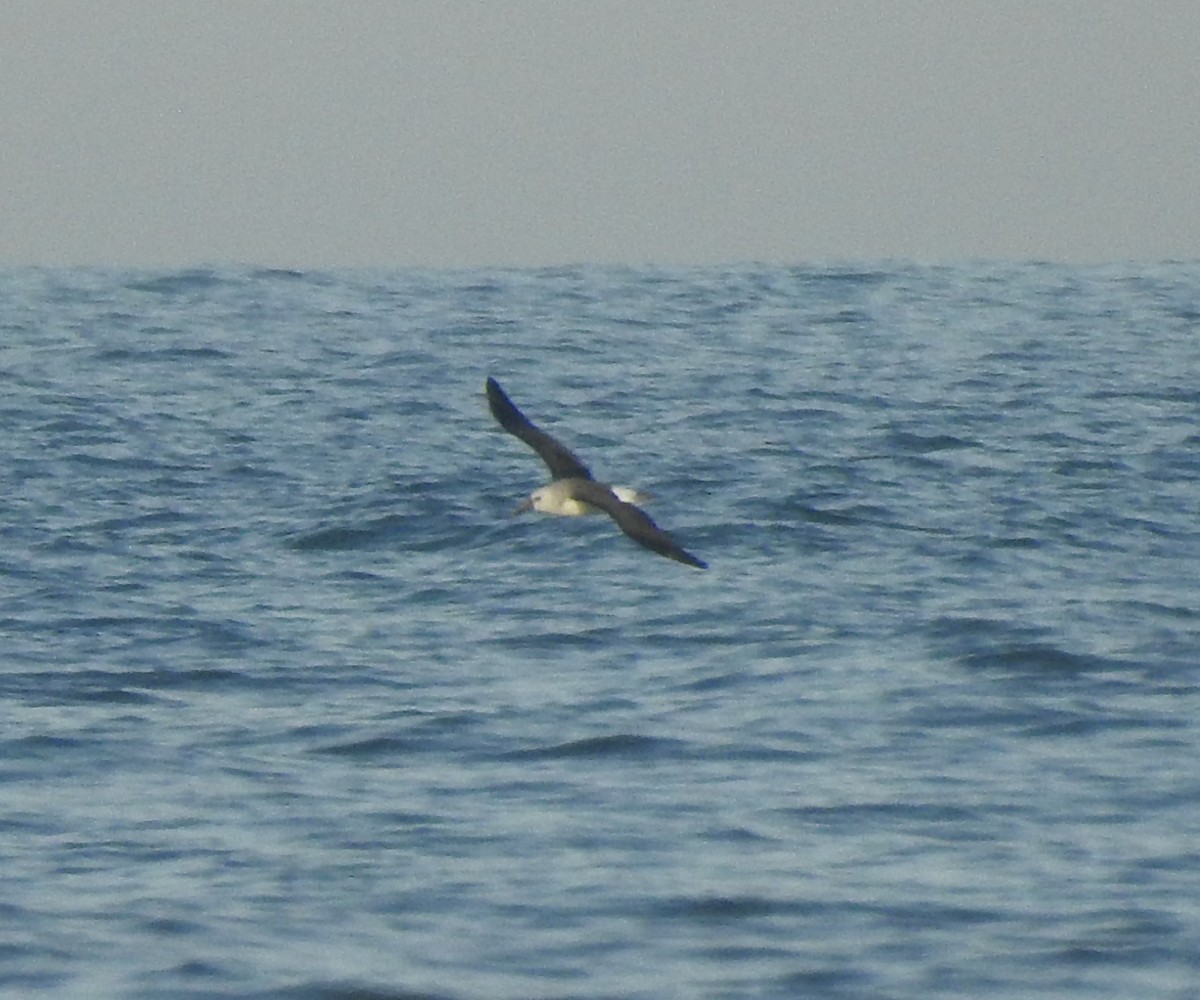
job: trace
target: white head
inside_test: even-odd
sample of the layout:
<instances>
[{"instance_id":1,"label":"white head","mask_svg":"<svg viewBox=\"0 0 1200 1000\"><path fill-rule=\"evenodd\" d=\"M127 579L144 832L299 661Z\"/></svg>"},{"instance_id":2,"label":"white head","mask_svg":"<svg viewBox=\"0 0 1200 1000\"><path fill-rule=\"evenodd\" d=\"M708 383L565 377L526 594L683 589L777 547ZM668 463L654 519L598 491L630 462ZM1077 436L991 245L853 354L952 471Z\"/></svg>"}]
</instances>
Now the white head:
<instances>
[{"instance_id":1,"label":"white head","mask_svg":"<svg viewBox=\"0 0 1200 1000\"><path fill-rule=\"evenodd\" d=\"M510 516L514 516L527 511L540 511L544 509L545 497L545 488L539 488L533 492L530 496L521 501L512 512Z\"/></svg>"}]
</instances>

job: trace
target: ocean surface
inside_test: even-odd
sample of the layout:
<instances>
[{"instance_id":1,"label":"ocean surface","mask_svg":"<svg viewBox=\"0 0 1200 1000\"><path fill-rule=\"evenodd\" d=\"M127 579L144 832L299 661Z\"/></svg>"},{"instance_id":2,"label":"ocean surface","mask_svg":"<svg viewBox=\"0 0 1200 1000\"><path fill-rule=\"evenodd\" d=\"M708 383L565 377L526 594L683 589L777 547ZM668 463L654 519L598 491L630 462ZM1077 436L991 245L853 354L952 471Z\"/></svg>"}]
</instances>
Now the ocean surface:
<instances>
[{"instance_id":1,"label":"ocean surface","mask_svg":"<svg viewBox=\"0 0 1200 1000\"><path fill-rule=\"evenodd\" d=\"M0 533L0 994L6 997L519 1000L526 998L838 998L842 1000L1198 998L1200 987L1200 264L883 264L786 267L297 272L239 267L170 271L10 269L0 272ZM487 375L606 478L653 491L652 517L712 567L699 571L639 548L608 519L508 515L546 475L535 453L494 425L482 393Z\"/></svg>"}]
</instances>

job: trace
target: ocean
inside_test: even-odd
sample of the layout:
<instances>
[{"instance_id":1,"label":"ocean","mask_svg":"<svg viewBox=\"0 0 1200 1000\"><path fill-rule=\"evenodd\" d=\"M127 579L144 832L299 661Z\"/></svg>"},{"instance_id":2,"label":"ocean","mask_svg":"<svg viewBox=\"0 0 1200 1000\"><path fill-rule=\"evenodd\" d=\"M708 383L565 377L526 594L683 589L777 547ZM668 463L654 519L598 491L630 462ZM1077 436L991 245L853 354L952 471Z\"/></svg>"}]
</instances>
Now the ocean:
<instances>
[{"instance_id":1,"label":"ocean","mask_svg":"<svg viewBox=\"0 0 1200 1000\"><path fill-rule=\"evenodd\" d=\"M1076 265L971 262L944 266L889 261L785 267L294 271L231 267L167 270L10 268L0 272L3 479L0 566L0 994L11 997L512 1000L723 998L1184 1000L1200 993L1200 264ZM652 491L648 514L711 567L700 571L639 548L608 519L509 514L547 475L536 454L493 422L482 391L488 375L605 479Z\"/></svg>"}]
</instances>

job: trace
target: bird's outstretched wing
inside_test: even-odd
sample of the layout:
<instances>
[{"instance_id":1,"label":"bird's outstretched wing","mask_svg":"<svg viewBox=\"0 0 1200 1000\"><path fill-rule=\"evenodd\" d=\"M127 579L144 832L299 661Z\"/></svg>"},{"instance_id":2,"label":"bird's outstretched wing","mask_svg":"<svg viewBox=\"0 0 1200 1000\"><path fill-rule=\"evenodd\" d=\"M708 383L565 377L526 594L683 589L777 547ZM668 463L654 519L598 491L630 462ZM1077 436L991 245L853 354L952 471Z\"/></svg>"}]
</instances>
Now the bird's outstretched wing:
<instances>
[{"instance_id":1,"label":"bird's outstretched wing","mask_svg":"<svg viewBox=\"0 0 1200 1000\"><path fill-rule=\"evenodd\" d=\"M625 534L639 544L663 556L700 569L708 568L706 563L685 550L666 532L659 528L647 514L635 505L621 501L609 488L600 483L591 480L576 484L573 492L574 496L609 514Z\"/></svg>"},{"instance_id":2,"label":"bird's outstretched wing","mask_svg":"<svg viewBox=\"0 0 1200 1000\"><path fill-rule=\"evenodd\" d=\"M592 476L589 470L579 458L556 439L530 422L505 393L498 383L490 376L486 382L486 392L491 412L501 427L533 448L546 464L553 479L574 478L590 480Z\"/></svg>"}]
</instances>

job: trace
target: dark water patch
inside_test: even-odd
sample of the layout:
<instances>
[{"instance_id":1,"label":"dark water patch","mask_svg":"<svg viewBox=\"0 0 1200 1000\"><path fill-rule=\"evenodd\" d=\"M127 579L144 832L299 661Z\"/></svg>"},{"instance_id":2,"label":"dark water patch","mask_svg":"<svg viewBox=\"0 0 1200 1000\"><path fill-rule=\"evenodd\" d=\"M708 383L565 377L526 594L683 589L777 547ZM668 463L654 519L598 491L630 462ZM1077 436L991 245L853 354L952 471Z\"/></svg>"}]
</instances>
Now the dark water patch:
<instances>
[{"instance_id":1,"label":"dark water patch","mask_svg":"<svg viewBox=\"0 0 1200 1000\"><path fill-rule=\"evenodd\" d=\"M1028 535L1013 535L1007 536L984 537L980 540L986 548L998 550L1014 549L1019 550L1034 550L1042 548L1045 544L1044 540Z\"/></svg>"},{"instance_id":2,"label":"dark water patch","mask_svg":"<svg viewBox=\"0 0 1200 1000\"><path fill-rule=\"evenodd\" d=\"M500 755L505 759L531 760L592 759L617 759L650 760L681 757L688 746L682 741L673 739L652 737L636 734L617 734L608 736L587 738L560 744L516 750Z\"/></svg>"},{"instance_id":3,"label":"dark water patch","mask_svg":"<svg viewBox=\"0 0 1200 1000\"><path fill-rule=\"evenodd\" d=\"M410 720L414 728L422 732L445 733L458 734L477 727L485 723L489 713L484 713L466 710L439 712L429 712L407 709L391 714L394 717Z\"/></svg>"},{"instance_id":4,"label":"dark water patch","mask_svg":"<svg viewBox=\"0 0 1200 1000\"><path fill-rule=\"evenodd\" d=\"M1116 515L1108 518L1107 527L1127 538L1140 534L1166 539L1176 538L1190 541L1195 537L1194 524L1180 521L1177 525L1165 523L1161 520L1137 516Z\"/></svg>"},{"instance_id":5,"label":"dark water patch","mask_svg":"<svg viewBox=\"0 0 1200 1000\"><path fill-rule=\"evenodd\" d=\"M214 981L224 979L232 980L234 976L230 969L214 962L193 959L181 962L170 970L171 974L187 980ZM189 998L209 998L228 997L236 994L224 991L217 993L205 992L200 994L190 991L183 995Z\"/></svg>"},{"instance_id":6,"label":"dark water patch","mask_svg":"<svg viewBox=\"0 0 1200 1000\"><path fill-rule=\"evenodd\" d=\"M1054 951L1054 960L1069 965L1092 967L1116 966L1122 968L1139 967L1152 968L1171 961L1176 955L1175 947L1169 945L1153 944L1115 943L1097 944L1082 942L1061 946Z\"/></svg>"},{"instance_id":7,"label":"dark water patch","mask_svg":"<svg viewBox=\"0 0 1200 1000\"><path fill-rule=\"evenodd\" d=\"M132 690L127 687L120 686L110 688L84 689L76 688L74 692L76 700L81 703L88 702L99 704L122 705L145 705L159 702L159 698L144 691Z\"/></svg>"},{"instance_id":8,"label":"dark water patch","mask_svg":"<svg viewBox=\"0 0 1200 1000\"><path fill-rule=\"evenodd\" d=\"M1193 622L1200 621L1200 605L1186 605L1178 603L1166 603L1158 601L1148 601L1130 600L1121 602L1123 606L1134 612L1151 614L1186 622Z\"/></svg>"},{"instance_id":9,"label":"dark water patch","mask_svg":"<svg viewBox=\"0 0 1200 1000\"><path fill-rule=\"evenodd\" d=\"M1128 464L1116 458L1100 459L1072 457L1053 464L1052 471L1056 475L1088 483L1097 488L1107 488L1112 486L1111 476L1116 473L1128 474L1131 470Z\"/></svg>"},{"instance_id":10,"label":"dark water patch","mask_svg":"<svg viewBox=\"0 0 1200 1000\"><path fill-rule=\"evenodd\" d=\"M14 756L41 755L46 754L55 755L80 749L92 745L95 741L78 737L44 734L32 734L27 736L5 740L0 743L6 750L6 756Z\"/></svg>"},{"instance_id":11,"label":"dark water patch","mask_svg":"<svg viewBox=\"0 0 1200 1000\"><path fill-rule=\"evenodd\" d=\"M975 733L981 738L990 733L1003 732L1029 732L1035 727L1046 723L1047 713L1044 707L1032 701L963 701L930 699L925 703L907 710L901 716L909 734L931 735L940 731L951 733L958 731Z\"/></svg>"},{"instance_id":12,"label":"dark water patch","mask_svg":"<svg viewBox=\"0 0 1200 1000\"><path fill-rule=\"evenodd\" d=\"M1021 674L1039 677L1069 677L1115 670L1129 671L1134 664L1093 654L1078 653L1049 643L1018 643L997 648L963 653L956 660L967 669L989 672L993 671L1010 675Z\"/></svg>"},{"instance_id":13,"label":"dark water patch","mask_svg":"<svg viewBox=\"0 0 1200 1000\"><path fill-rule=\"evenodd\" d=\"M544 630L552 623L543 621L536 628L516 634L488 639L489 643L509 650L540 651L557 651L569 649L594 649L600 644L607 644L623 633L617 626L582 627L571 631Z\"/></svg>"},{"instance_id":14,"label":"dark water patch","mask_svg":"<svg viewBox=\"0 0 1200 1000\"><path fill-rule=\"evenodd\" d=\"M65 456L67 462L93 473L102 474L119 472L123 473L164 472L193 471L191 466L166 463L159 457L135 453L113 454L104 454L93 452L75 451ZM96 444L108 444L116 439L106 435L96 440ZM119 452L123 451L122 447L115 447L110 451Z\"/></svg>"},{"instance_id":15,"label":"dark water patch","mask_svg":"<svg viewBox=\"0 0 1200 1000\"><path fill-rule=\"evenodd\" d=\"M152 690L210 690L230 686L254 686L258 682L247 675L246 671L240 668L202 667L190 667L181 669L163 668L113 673L86 670L85 674L106 676L114 680L121 678L127 684Z\"/></svg>"},{"instance_id":16,"label":"dark water patch","mask_svg":"<svg viewBox=\"0 0 1200 1000\"><path fill-rule=\"evenodd\" d=\"M792 948L767 945L763 942L750 945L724 944L703 949L704 956L712 961L727 965L743 963L755 963L772 962L793 958L795 953Z\"/></svg>"},{"instance_id":17,"label":"dark water patch","mask_svg":"<svg viewBox=\"0 0 1200 1000\"><path fill-rule=\"evenodd\" d=\"M1104 388L1091 393L1089 398L1100 400L1136 400L1157 403L1178 403L1190 405L1200 402L1200 389L1180 386L1166 386L1147 388L1124 388L1118 389Z\"/></svg>"},{"instance_id":18,"label":"dark water patch","mask_svg":"<svg viewBox=\"0 0 1200 1000\"><path fill-rule=\"evenodd\" d=\"M69 996L69 992L64 988L72 978L69 972L52 969L23 969L19 963L34 961L39 963L52 960L60 967L76 956L57 948L51 953L39 947L23 945L0 945L0 959L5 967L0 973L0 988L13 991L10 996L24 998L55 991L52 995Z\"/></svg>"},{"instance_id":19,"label":"dark water patch","mask_svg":"<svg viewBox=\"0 0 1200 1000\"><path fill-rule=\"evenodd\" d=\"M978 441L948 434L927 434L895 428L888 432L887 441L889 446L899 452L915 455L926 455L941 452L982 447Z\"/></svg>"},{"instance_id":20,"label":"dark water patch","mask_svg":"<svg viewBox=\"0 0 1200 1000\"><path fill-rule=\"evenodd\" d=\"M744 827L722 827L706 830L703 835L706 840L712 840L723 841L735 844L751 845L775 843L778 839Z\"/></svg>"},{"instance_id":21,"label":"dark water patch","mask_svg":"<svg viewBox=\"0 0 1200 1000\"><path fill-rule=\"evenodd\" d=\"M887 991L870 989L872 976L862 969L848 964L842 967L822 967L784 974L770 981L776 988L771 996L803 998L808 997L832 1000L885 1000L891 995Z\"/></svg>"},{"instance_id":22,"label":"dark water patch","mask_svg":"<svg viewBox=\"0 0 1200 1000\"><path fill-rule=\"evenodd\" d=\"M1026 726L1023 731L1025 735L1036 738L1063 736L1087 736L1101 732L1106 733L1148 731L1162 735L1165 730L1189 728L1191 724L1189 720L1174 718L1158 713L1133 714L1116 711L1097 705L1089 711L1070 711L1042 708L1040 714L1044 717ZM1168 741L1160 740L1160 744L1167 745Z\"/></svg>"},{"instance_id":23,"label":"dark water patch","mask_svg":"<svg viewBox=\"0 0 1200 1000\"><path fill-rule=\"evenodd\" d=\"M389 538L401 532L405 519L395 515L390 515L365 524L353 526L336 526L318 529L295 538L289 541L290 547L298 551L350 551L376 547Z\"/></svg>"},{"instance_id":24,"label":"dark water patch","mask_svg":"<svg viewBox=\"0 0 1200 1000\"><path fill-rule=\"evenodd\" d=\"M420 606L443 607L458 600L458 593L455 588L448 586L435 585L420 588L405 595L405 603L409 606ZM373 579L383 579L377 575Z\"/></svg>"},{"instance_id":25,"label":"dark water patch","mask_svg":"<svg viewBox=\"0 0 1200 1000\"><path fill-rule=\"evenodd\" d=\"M144 919L141 923L142 929L151 936L158 937L184 937L201 934L206 930L206 925L193 921L169 917L155 917Z\"/></svg>"},{"instance_id":26,"label":"dark water patch","mask_svg":"<svg viewBox=\"0 0 1200 1000\"><path fill-rule=\"evenodd\" d=\"M193 540L185 533L200 520L199 516L175 510L160 510L117 517L108 517L76 525L70 529L72 534L93 533L112 536L129 535L139 536L139 540L151 542L161 540L183 542ZM163 529L181 529L168 532Z\"/></svg>"},{"instance_id":27,"label":"dark water patch","mask_svg":"<svg viewBox=\"0 0 1200 1000\"><path fill-rule=\"evenodd\" d=\"M1069 965L1090 966L1151 967L1178 957L1173 941L1187 933L1185 926L1168 914L1140 909L1103 911L1073 920L1061 930L1053 950L1055 959Z\"/></svg>"},{"instance_id":28,"label":"dark water patch","mask_svg":"<svg viewBox=\"0 0 1200 1000\"><path fill-rule=\"evenodd\" d=\"M142 650L163 648L169 645L197 643L214 654L237 654L267 645L267 640L255 634L247 623L231 620L221 621L177 615L159 615L120 615L68 616L41 623L25 623L26 630L57 637L85 636L109 645Z\"/></svg>"},{"instance_id":29,"label":"dark water patch","mask_svg":"<svg viewBox=\"0 0 1200 1000\"><path fill-rule=\"evenodd\" d=\"M1148 876L1152 876L1156 873L1184 874L1190 872L1200 871L1200 851L1188 846L1169 854L1160 854L1139 860L1133 865L1134 873L1134 881L1146 881ZM1195 792L1189 797L1192 802L1200 801L1200 792Z\"/></svg>"},{"instance_id":30,"label":"dark water patch","mask_svg":"<svg viewBox=\"0 0 1200 1000\"><path fill-rule=\"evenodd\" d=\"M54 439L71 438L75 441L107 442L115 438L114 434L107 426L98 426L96 414L75 414L56 412L54 416L33 424L33 429L39 434Z\"/></svg>"},{"instance_id":31,"label":"dark water patch","mask_svg":"<svg viewBox=\"0 0 1200 1000\"><path fill-rule=\"evenodd\" d=\"M811 320L815 326L832 328L845 327L869 327L871 323L871 315L866 311L850 307L844 307L816 314Z\"/></svg>"},{"instance_id":32,"label":"dark water patch","mask_svg":"<svg viewBox=\"0 0 1200 1000\"><path fill-rule=\"evenodd\" d=\"M810 915L823 912L828 904L793 900L782 900L760 895L700 895L670 897L652 902L649 907L650 913L657 918L680 919L722 923L787 915Z\"/></svg>"},{"instance_id":33,"label":"dark water patch","mask_svg":"<svg viewBox=\"0 0 1200 1000\"><path fill-rule=\"evenodd\" d=\"M797 749L793 746L781 746L763 742L751 744L740 743L715 745L694 751L691 755L695 760L707 760L715 762L730 761L743 761L764 764L793 763L824 758L827 752L821 750L811 750ZM796 743L813 742L812 738L807 738L800 734L795 734Z\"/></svg>"},{"instance_id":34,"label":"dark water patch","mask_svg":"<svg viewBox=\"0 0 1200 1000\"><path fill-rule=\"evenodd\" d=\"M795 510L800 520L818 524L845 527L852 527L867 523L881 524L890 521L894 515L885 508L877 505L863 504L852 505L838 509L820 507L802 503L795 506Z\"/></svg>"},{"instance_id":35,"label":"dark water patch","mask_svg":"<svg viewBox=\"0 0 1200 1000\"><path fill-rule=\"evenodd\" d=\"M168 297L182 295L212 294L231 283L230 279L210 269L190 269L177 272L145 277L130 281L124 286L130 290Z\"/></svg>"},{"instance_id":36,"label":"dark water patch","mask_svg":"<svg viewBox=\"0 0 1200 1000\"><path fill-rule=\"evenodd\" d=\"M1038 456L1060 452L1067 452L1080 448L1082 442L1080 437L1057 430L1035 430L1028 435L1028 440L1037 447L1031 449L1033 455Z\"/></svg>"},{"instance_id":37,"label":"dark water patch","mask_svg":"<svg viewBox=\"0 0 1200 1000\"><path fill-rule=\"evenodd\" d=\"M406 709L389 714L404 728L403 733L388 732L371 736L346 739L330 738L343 732L342 727L323 725L298 727L291 734L307 743L321 741L308 752L326 756L341 756L365 759L395 757L436 749L442 751L452 744L455 749L461 747L463 734L479 728L484 723L484 715L470 711L431 713ZM349 731L356 732L359 727L354 727ZM414 685L404 685L411 690Z\"/></svg>"},{"instance_id":38,"label":"dark water patch","mask_svg":"<svg viewBox=\"0 0 1200 1000\"><path fill-rule=\"evenodd\" d=\"M193 347L175 346L173 347L139 348L111 348L97 352L96 359L100 364L165 364L178 363L186 365L209 360L231 360L237 356L232 352L214 347Z\"/></svg>"},{"instance_id":39,"label":"dark water patch","mask_svg":"<svg viewBox=\"0 0 1200 1000\"><path fill-rule=\"evenodd\" d=\"M309 982L260 992L241 994L249 1000L460 1000L459 995L450 993L414 991L392 987L377 987L344 983Z\"/></svg>"},{"instance_id":40,"label":"dark water patch","mask_svg":"<svg viewBox=\"0 0 1200 1000\"><path fill-rule=\"evenodd\" d=\"M255 268L249 272L249 279L254 280L265 280L286 282L300 284L321 284L325 279L323 275L317 272L303 271L285 268Z\"/></svg>"},{"instance_id":41,"label":"dark water patch","mask_svg":"<svg viewBox=\"0 0 1200 1000\"><path fill-rule=\"evenodd\" d=\"M754 680L742 668L709 675L689 680L675 685L675 689L700 693L705 692L718 692L743 687Z\"/></svg>"},{"instance_id":42,"label":"dark water patch","mask_svg":"<svg viewBox=\"0 0 1200 1000\"><path fill-rule=\"evenodd\" d=\"M74 633L98 634L105 633L127 634L143 641L149 632L158 633L165 628L171 631L177 630L181 624L176 618L139 615L91 615L87 616L64 616L36 624L40 629L55 635L65 636ZM29 623L27 627L34 627L34 623Z\"/></svg>"},{"instance_id":43,"label":"dark water patch","mask_svg":"<svg viewBox=\"0 0 1200 1000\"><path fill-rule=\"evenodd\" d=\"M364 760L389 759L408 756L418 751L431 749L428 741L396 736L378 736L348 742L327 744L313 749L309 752L319 755L347 757Z\"/></svg>"},{"instance_id":44,"label":"dark water patch","mask_svg":"<svg viewBox=\"0 0 1200 1000\"><path fill-rule=\"evenodd\" d=\"M1009 914L992 909L935 903L904 903L897 905L860 904L857 908L884 918L890 923L907 931L936 930L952 926L977 925L1001 922L1007 919Z\"/></svg>"},{"instance_id":45,"label":"dark water patch","mask_svg":"<svg viewBox=\"0 0 1200 1000\"><path fill-rule=\"evenodd\" d=\"M261 682L249 677L244 670L208 668L99 670L94 668L50 670L4 675L2 691L31 705L78 705L147 706L162 702L162 692L218 690L224 688L257 687Z\"/></svg>"},{"instance_id":46,"label":"dark water patch","mask_svg":"<svg viewBox=\"0 0 1200 1000\"><path fill-rule=\"evenodd\" d=\"M77 837L64 838L60 846L65 847L60 872L73 875L101 872L122 859L132 859L139 863L174 863L188 856L191 852L172 846L162 846L156 843L122 837L118 838L97 839L92 832L83 832ZM209 852L211 857L222 859L226 858L225 852Z\"/></svg>"},{"instance_id":47,"label":"dark water patch","mask_svg":"<svg viewBox=\"0 0 1200 1000\"><path fill-rule=\"evenodd\" d=\"M840 289L848 287L874 287L887 282L891 276L891 272L873 268L867 269L850 265L830 265L826 267L813 268L806 266L786 269L787 276L803 290L823 290L831 286Z\"/></svg>"},{"instance_id":48,"label":"dark water patch","mask_svg":"<svg viewBox=\"0 0 1200 1000\"><path fill-rule=\"evenodd\" d=\"M896 822L940 825L968 823L978 818L976 810L942 803L941 802L853 802L844 804L791 807L780 810L781 814L808 824L860 831L889 827Z\"/></svg>"},{"instance_id":49,"label":"dark water patch","mask_svg":"<svg viewBox=\"0 0 1200 1000\"><path fill-rule=\"evenodd\" d=\"M982 652L1005 646L1042 641L1048 633L1045 628L1003 618L997 618L980 615L948 615L932 618L924 627L925 634L936 644L940 653L947 658L975 652Z\"/></svg>"}]
</instances>

